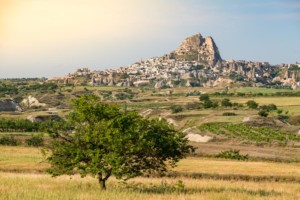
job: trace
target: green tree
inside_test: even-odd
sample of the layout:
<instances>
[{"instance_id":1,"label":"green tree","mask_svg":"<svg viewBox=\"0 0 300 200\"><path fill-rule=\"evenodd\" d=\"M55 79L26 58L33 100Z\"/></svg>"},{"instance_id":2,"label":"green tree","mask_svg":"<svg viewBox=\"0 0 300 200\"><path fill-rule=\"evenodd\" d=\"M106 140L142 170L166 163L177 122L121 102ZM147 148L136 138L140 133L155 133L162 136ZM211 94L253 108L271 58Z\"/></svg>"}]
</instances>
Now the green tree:
<instances>
[{"instance_id":1,"label":"green tree","mask_svg":"<svg viewBox=\"0 0 300 200\"><path fill-rule=\"evenodd\" d=\"M214 108L218 107L218 102L214 102L210 100L205 100L203 103L203 107L206 108Z\"/></svg>"},{"instance_id":2,"label":"green tree","mask_svg":"<svg viewBox=\"0 0 300 200\"><path fill-rule=\"evenodd\" d=\"M83 96L73 101L74 108L73 112L69 115L67 123L74 125L71 131L61 130L58 128L49 132L53 140L48 148L50 151L47 159L51 166L48 172L55 176L66 174L71 175L75 173L80 173L82 177L89 174L97 178L102 189L106 189L106 182L109 177L113 175L118 179L126 180L141 175L166 172L168 166L174 167L176 163L188 153L194 150L193 146L188 145L188 141L183 133L176 130L164 120L152 119L146 119L135 112L124 112L116 105L101 103L98 97L92 95L87 96Z\"/></svg>"},{"instance_id":3,"label":"green tree","mask_svg":"<svg viewBox=\"0 0 300 200\"><path fill-rule=\"evenodd\" d=\"M224 107L232 107L232 104L229 99L226 98L221 101L221 105Z\"/></svg>"},{"instance_id":4,"label":"green tree","mask_svg":"<svg viewBox=\"0 0 300 200\"><path fill-rule=\"evenodd\" d=\"M268 112L264 110L262 110L258 112L258 116L259 115L263 117L267 117L268 116Z\"/></svg>"},{"instance_id":5,"label":"green tree","mask_svg":"<svg viewBox=\"0 0 300 200\"><path fill-rule=\"evenodd\" d=\"M179 105L172 105L170 108L173 114L174 113L178 113L183 111L183 107Z\"/></svg>"},{"instance_id":6,"label":"green tree","mask_svg":"<svg viewBox=\"0 0 300 200\"><path fill-rule=\"evenodd\" d=\"M271 104L267 105L261 105L259 108L259 109L264 110L268 112L270 111L277 110L277 106L274 104Z\"/></svg>"},{"instance_id":7,"label":"green tree","mask_svg":"<svg viewBox=\"0 0 300 200\"><path fill-rule=\"evenodd\" d=\"M201 94L199 98L201 102L202 101L206 101L210 100L209 95L207 94Z\"/></svg>"},{"instance_id":8,"label":"green tree","mask_svg":"<svg viewBox=\"0 0 300 200\"><path fill-rule=\"evenodd\" d=\"M31 137L25 140L25 141L28 146L32 146L37 147L43 146L44 142L43 136L41 135L32 135Z\"/></svg>"},{"instance_id":9,"label":"green tree","mask_svg":"<svg viewBox=\"0 0 300 200\"><path fill-rule=\"evenodd\" d=\"M258 105L259 104L254 101L254 100L250 100L246 102L247 106L251 109L257 109Z\"/></svg>"}]
</instances>

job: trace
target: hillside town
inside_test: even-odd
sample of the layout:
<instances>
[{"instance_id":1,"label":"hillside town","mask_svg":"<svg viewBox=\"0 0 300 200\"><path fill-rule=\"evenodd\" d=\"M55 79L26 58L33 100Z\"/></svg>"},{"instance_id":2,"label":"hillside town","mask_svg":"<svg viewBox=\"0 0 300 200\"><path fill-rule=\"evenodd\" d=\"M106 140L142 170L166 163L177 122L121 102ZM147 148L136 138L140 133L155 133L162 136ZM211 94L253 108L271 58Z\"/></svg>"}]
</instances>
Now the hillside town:
<instances>
[{"instance_id":1,"label":"hillside town","mask_svg":"<svg viewBox=\"0 0 300 200\"><path fill-rule=\"evenodd\" d=\"M300 88L300 83L298 77L300 67L300 63L292 64L270 65L269 62L259 62L240 60L222 60L218 49L212 37L203 38L201 33L193 36L186 38L178 48L170 53L160 57L156 57L146 60L142 60L126 67L121 67L114 69L108 69L104 71L92 71L87 68L80 69L63 77L56 77L48 79L48 81L61 83L67 85L88 84L94 86L100 86L104 85L111 86L121 86L132 87L147 86L157 88L190 87L214 87L223 84L230 84L234 82L244 82L251 86L257 87L262 86L290 87L294 89Z\"/></svg>"}]
</instances>

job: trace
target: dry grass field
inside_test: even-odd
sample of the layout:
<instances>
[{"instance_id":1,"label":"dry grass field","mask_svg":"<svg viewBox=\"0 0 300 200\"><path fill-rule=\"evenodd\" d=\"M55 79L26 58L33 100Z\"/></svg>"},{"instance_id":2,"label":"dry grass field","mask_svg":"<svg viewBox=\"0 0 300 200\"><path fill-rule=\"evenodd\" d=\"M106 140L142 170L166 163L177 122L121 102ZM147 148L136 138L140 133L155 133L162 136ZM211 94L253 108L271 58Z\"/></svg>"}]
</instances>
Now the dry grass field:
<instances>
[{"instance_id":1,"label":"dry grass field","mask_svg":"<svg viewBox=\"0 0 300 200\"><path fill-rule=\"evenodd\" d=\"M201 180L186 178L179 179L167 178L136 178L130 181L125 185L113 179L108 181L108 191L100 191L96 180L90 177L82 179L78 176L69 177L65 176L53 178L46 174L10 173L0 172L0 199L21 199L25 200L38 199L56 200L77 199L82 199L91 200L95 199L108 200L117 200L121 199L130 200L140 199L155 200L159 199L164 200L180 200L205 199L220 200L233 199L246 200L259 199L270 200L268 199L296 200L300 198L300 188L299 184L295 183L267 182L257 182L235 181L213 180L205 179Z\"/></svg>"},{"instance_id":2,"label":"dry grass field","mask_svg":"<svg viewBox=\"0 0 300 200\"><path fill-rule=\"evenodd\" d=\"M108 187L107 191L100 191L97 180L91 177L81 178L76 175L71 177L67 176L63 176L54 178L43 172L47 168L47 164L43 163L43 159L40 149L27 147L12 147L0 146L0 199L21 199L25 200L34 199L102 199L172 199L246 199L278 199L295 200L300 198L300 163L294 163L263 162L245 161L238 161L210 158L200 158L190 157L179 162L178 166L172 170L178 176L173 176L154 178L139 177L128 181L127 183L123 183L113 178L108 181ZM245 176L252 177L261 177L257 179L245 179ZM197 177L196 174L206 174L206 177ZM280 179L271 179L276 177Z\"/></svg>"}]
</instances>

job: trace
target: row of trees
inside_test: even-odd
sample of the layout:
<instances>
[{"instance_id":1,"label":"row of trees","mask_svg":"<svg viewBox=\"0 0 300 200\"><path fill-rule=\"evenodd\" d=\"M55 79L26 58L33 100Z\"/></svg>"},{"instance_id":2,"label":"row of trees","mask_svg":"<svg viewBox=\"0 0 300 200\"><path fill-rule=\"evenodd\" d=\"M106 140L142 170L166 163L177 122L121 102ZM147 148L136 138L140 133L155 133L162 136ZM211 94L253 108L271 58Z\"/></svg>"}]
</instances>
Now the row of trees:
<instances>
[{"instance_id":1,"label":"row of trees","mask_svg":"<svg viewBox=\"0 0 300 200\"><path fill-rule=\"evenodd\" d=\"M0 138L0 145L15 146L23 144L23 143L22 139L15 137L11 135L9 136L4 136ZM44 143L44 139L42 135L33 135L29 138L26 138L25 141L26 145L30 146L39 147L43 145Z\"/></svg>"},{"instance_id":2,"label":"row of trees","mask_svg":"<svg viewBox=\"0 0 300 200\"><path fill-rule=\"evenodd\" d=\"M200 94L199 100L202 102L203 108L215 108L219 106L220 105L223 107L237 107L241 106L241 105L237 103L233 103L229 100L231 99L225 98L220 101L220 104L219 103L218 101L212 101L209 96L208 94L202 94L201 96Z\"/></svg>"},{"instance_id":3,"label":"row of trees","mask_svg":"<svg viewBox=\"0 0 300 200\"><path fill-rule=\"evenodd\" d=\"M237 97L259 97L264 96L268 97L273 96L293 96L298 97L300 96L300 92L293 90L289 87L283 86L279 88L269 88L272 89L286 89L291 91L282 92L266 93L259 92L257 93L247 93L239 92L235 93L221 92L217 92L211 94L214 96L232 97L236 96Z\"/></svg>"},{"instance_id":4,"label":"row of trees","mask_svg":"<svg viewBox=\"0 0 300 200\"><path fill-rule=\"evenodd\" d=\"M234 107L234 109L238 109L236 108L245 106L243 104L235 103L231 102L229 98L225 98L221 100L211 100L209 95L207 94L202 94L198 97L201 103L194 103L185 105L185 107L178 105L173 105L169 108L171 109L172 113L176 113L180 112L184 110L184 108L190 110L188 109L193 109L206 108L204 109L212 108L216 108L220 106L225 107ZM251 109L255 109L259 110L258 115L265 117L267 117L271 111L277 111L278 115L279 118L283 119L287 119L289 117L286 115L282 115L283 110L277 109L277 105L273 104L263 105L259 105L258 103L253 100L250 100L245 103L248 108ZM236 114L234 113L228 113L226 112L222 114L225 116L232 116Z\"/></svg>"},{"instance_id":5,"label":"row of trees","mask_svg":"<svg viewBox=\"0 0 300 200\"><path fill-rule=\"evenodd\" d=\"M50 128L54 126L54 124L61 124L61 125L65 124L63 120L62 119L58 120L50 119L52 120L41 121L33 122L29 120L25 119L15 119L7 118L3 118L1 119L0 120L0 131L3 132L44 132L48 130Z\"/></svg>"}]
</instances>

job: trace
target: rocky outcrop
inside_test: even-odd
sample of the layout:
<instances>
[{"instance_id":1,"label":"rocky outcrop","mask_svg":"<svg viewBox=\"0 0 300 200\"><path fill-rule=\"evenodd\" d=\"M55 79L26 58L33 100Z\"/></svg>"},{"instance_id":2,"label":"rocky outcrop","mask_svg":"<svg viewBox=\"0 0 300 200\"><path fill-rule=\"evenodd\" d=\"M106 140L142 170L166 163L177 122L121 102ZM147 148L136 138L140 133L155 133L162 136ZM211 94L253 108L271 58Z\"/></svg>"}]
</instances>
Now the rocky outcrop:
<instances>
[{"instance_id":1,"label":"rocky outcrop","mask_svg":"<svg viewBox=\"0 0 300 200\"><path fill-rule=\"evenodd\" d=\"M210 37L203 38L201 34L196 34L185 39L182 43L176 50L171 53L171 57L173 57L178 60L187 61L196 61L206 63L213 66L222 61L219 51L212 37L208 36Z\"/></svg>"},{"instance_id":2,"label":"rocky outcrop","mask_svg":"<svg viewBox=\"0 0 300 200\"><path fill-rule=\"evenodd\" d=\"M24 108L34 108L41 107L45 107L46 105L45 103L41 103L34 97L30 95L31 96L26 97L28 98L23 99L21 103L19 104Z\"/></svg>"},{"instance_id":3,"label":"rocky outcrop","mask_svg":"<svg viewBox=\"0 0 300 200\"><path fill-rule=\"evenodd\" d=\"M3 111L1 112L5 111L8 112L21 111L21 108L19 106L14 100L10 99L3 99L5 100L0 100L0 112Z\"/></svg>"}]
</instances>

